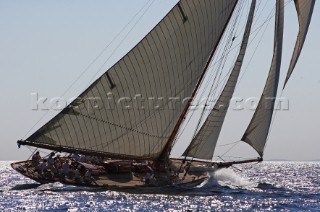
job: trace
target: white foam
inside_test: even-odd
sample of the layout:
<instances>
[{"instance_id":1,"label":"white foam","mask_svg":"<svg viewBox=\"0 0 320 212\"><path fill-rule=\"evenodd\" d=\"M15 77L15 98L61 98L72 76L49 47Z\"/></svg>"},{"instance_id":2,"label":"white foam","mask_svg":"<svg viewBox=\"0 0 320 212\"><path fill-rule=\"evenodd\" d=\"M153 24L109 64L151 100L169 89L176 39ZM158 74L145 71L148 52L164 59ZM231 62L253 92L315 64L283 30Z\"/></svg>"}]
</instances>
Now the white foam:
<instances>
[{"instance_id":1,"label":"white foam","mask_svg":"<svg viewBox=\"0 0 320 212\"><path fill-rule=\"evenodd\" d=\"M246 178L241 176L235 172L231 169L219 169L216 171L208 173L209 179L202 183L199 187L204 188L206 188L215 187L219 185L222 186L227 186L233 188L253 188L257 186L257 184L253 182L251 182Z\"/></svg>"}]
</instances>

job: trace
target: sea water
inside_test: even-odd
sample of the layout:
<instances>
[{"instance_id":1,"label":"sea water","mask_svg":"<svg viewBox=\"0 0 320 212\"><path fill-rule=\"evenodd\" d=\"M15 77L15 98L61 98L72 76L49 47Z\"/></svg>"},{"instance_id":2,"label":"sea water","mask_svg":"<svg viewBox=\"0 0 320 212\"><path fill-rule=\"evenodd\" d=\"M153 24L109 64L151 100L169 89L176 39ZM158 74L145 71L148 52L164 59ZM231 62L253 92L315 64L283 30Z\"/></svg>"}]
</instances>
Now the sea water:
<instances>
[{"instance_id":1,"label":"sea water","mask_svg":"<svg viewBox=\"0 0 320 212\"><path fill-rule=\"evenodd\" d=\"M9 162L0 162L0 211L79 211L214 211L218 210L251 211L320 211L320 162L266 162L255 164L236 166L236 168L222 169L210 174L210 178L204 183L196 188L184 191L176 195L138 194L131 194L91 188L68 186L63 185L59 183L40 185L33 181L22 176L11 169Z\"/></svg>"}]
</instances>

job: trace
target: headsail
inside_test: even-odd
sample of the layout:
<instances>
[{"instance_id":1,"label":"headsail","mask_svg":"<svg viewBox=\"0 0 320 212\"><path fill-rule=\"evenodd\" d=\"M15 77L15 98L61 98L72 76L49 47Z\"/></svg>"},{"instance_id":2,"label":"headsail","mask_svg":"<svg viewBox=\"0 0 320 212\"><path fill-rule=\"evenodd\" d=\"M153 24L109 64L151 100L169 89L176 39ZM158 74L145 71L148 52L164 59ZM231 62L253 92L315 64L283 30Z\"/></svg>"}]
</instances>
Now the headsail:
<instances>
[{"instance_id":1,"label":"headsail","mask_svg":"<svg viewBox=\"0 0 320 212\"><path fill-rule=\"evenodd\" d=\"M45 125L28 138L23 144L64 151L76 151L102 154L111 157L156 159L166 144L185 106L174 102L178 98L178 102L191 95L204 70L212 50L218 43L225 26L229 19L238 0L181 0L147 36L126 55L79 96L79 100L75 101Z\"/></svg>"},{"instance_id":2,"label":"headsail","mask_svg":"<svg viewBox=\"0 0 320 212\"><path fill-rule=\"evenodd\" d=\"M267 139L272 118L274 108L275 100L277 93L281 64L282 54L283 34L284 22L284 0L278 0L276 4L275 29L275 35L274 50L272 62L268 77L263 93L261 97L258 105L253 117L245 133L242 138L242 140L250 145L258 152L260 156L263 156L263 152Z\"/></svg>"},{"instance_id":3,"label":"headsail","mask_svg":"<svg viewBox=\"0 0 320 212\"><path fill-rule=\"evenodd\" d=\"M245 30L238 57L232 71L222 92L213 109L197 134L194 138L191 143L183 154L183 156L191 157L201 159L208 160L212 159L216 144L229 106L229 103L233 95L238 79L245 55L247 47L253 21L254 13L256 5L256 0L253 0L251 5Z\"/></svg>"},{"instance_id":4,"label":"headsail","mask_svg":"<svg viewBox=\"0 0 320 212\"><path fill-rule=\"evenodd\" d=\"M304 44L308 31L312 16L315 2L315 0L295 0L295 4L298 15L299 27L299 31L297 39L292 57L287 75L284 86L285 87L295 67L298 60Z\"/></svg>"}]
</instances>

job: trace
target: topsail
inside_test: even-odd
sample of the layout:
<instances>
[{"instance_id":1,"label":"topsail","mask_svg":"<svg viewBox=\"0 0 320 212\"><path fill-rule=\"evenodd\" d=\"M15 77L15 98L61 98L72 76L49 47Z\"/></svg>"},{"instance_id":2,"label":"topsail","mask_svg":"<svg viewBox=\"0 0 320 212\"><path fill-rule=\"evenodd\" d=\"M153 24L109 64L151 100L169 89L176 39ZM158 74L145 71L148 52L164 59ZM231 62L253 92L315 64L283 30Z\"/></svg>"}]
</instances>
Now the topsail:
<instances>
[{"instance_id":1,"label":"topsail","mask_svg":"<svg viewBox=\"0 0 320 212\"><path fill-rule=\"evenodd\" d=\"M275 29L275 35L274 50L272 62L268 77L263 93L261 97L258 105L253 117L244 135L243 136L242 140L250 145L258 152L260 156L263 156L263 152L267 139L272 118L275 102L275 98L277 95L277 87L278 89L280 70L281 66L282 52L284 20L284 0L278 0L276 4Z\"/></svg>"},{"instance_id":2,"label":"topsail","mask_svg":"<svg viewBox=\"0 0 320 212\"><path fill-rule=\"evenodd\" d=\"M287 75L284 86L284 88L287 83L295 67L298 60L305 41L308 31L312 16L315 2L315 0L295 0L295 3L298 15L299 25L299 31L297 39L292 57Z\"/></svg>"}]
</instances>

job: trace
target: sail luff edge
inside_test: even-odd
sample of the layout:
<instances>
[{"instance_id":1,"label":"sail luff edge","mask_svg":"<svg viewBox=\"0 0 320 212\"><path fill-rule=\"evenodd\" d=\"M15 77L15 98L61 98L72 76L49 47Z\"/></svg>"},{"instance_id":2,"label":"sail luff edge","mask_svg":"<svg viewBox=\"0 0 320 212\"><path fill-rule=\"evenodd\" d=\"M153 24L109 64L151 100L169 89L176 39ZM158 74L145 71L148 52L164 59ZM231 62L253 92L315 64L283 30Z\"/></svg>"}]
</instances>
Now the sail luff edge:
<instances>
[{"instance_id":1,"label":"sail luff edge","mask_svg":"<svg viewBox=\"0 0 320 212\"><path fill-rule=\"evenodd\" d=\"M237 59L234 65L231 73L214 107L210 113L206 120L185 151L182 155L191 157L204 159L208 160L212 160L214 153L215 147L219 138L223 123L229 107L229 102L233 95L235 88L240 72L242 68L242 63L246 54L246 50L247 48L254 16L256 5L256 0L252 0L248 16L246 25ZM218 119L221 124L219 127L213 119L219 117ZM222 113L219 109L221 105L226 106L226 109L222 109ZM223 99L228 99L228 102L223 102ZM209 126L214 126L211 131ZM205 149L205 154L201 151ZM206 150L210 149L210 153ZM210 131L212 132L210 133L205 133ZM215 133L216 136L212 137ZM208 153L211 155L209 157ZM212 144L212 146L209 145Z\"/></svg>"},{"instance_id":2,"label":"sail luff edge","mask_svg":"<svg viewBox=\"0 0 320 212\"><path fill-rule=\"evenodd\" d=\"M204 70L201 75L194 90L185 107L174 129L160 155L157 160L164 160L169 157L173 142L186 116L192 101L197 92L200 87L201 83L202 82L211 62L212 59L215 53L217 48L219 45L227 27L230 21L234 11L239 1L237 0L234 6L231 11L230 15L219 38L219 41L213 49L209 57L206 65L205 66Z\"/></svg>"}]
</instances>

